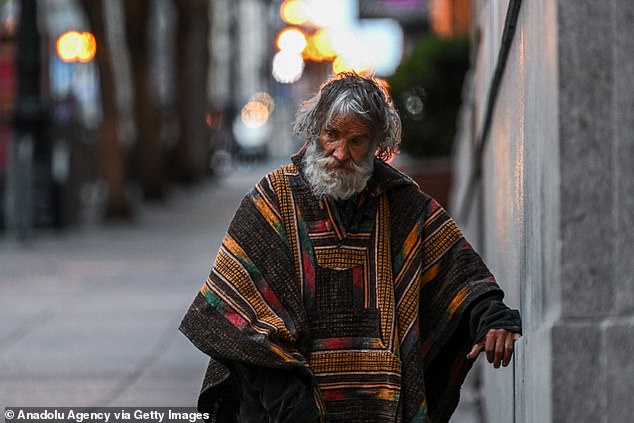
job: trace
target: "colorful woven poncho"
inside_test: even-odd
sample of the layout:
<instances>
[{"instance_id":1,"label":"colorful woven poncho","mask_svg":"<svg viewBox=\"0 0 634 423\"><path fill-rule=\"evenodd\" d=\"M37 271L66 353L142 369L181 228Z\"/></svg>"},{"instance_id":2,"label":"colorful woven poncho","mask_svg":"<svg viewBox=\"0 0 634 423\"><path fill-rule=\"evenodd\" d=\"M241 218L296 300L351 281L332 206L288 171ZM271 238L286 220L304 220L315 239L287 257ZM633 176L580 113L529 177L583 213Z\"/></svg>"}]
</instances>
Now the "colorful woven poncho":
<instances>
[{"instance_id":1,"label":"colorful woven poncho","mask_svg":"<svg viewBox=\"0 0 634 423\"><path fill-rule=\"evenodd\" d=\"M269 368L296 369L312 381L314 394L324 422L446 422L458 403L460 386L472 363L465 358L472 342L464 328L463 315L479 297L499 289L493 277L444 209L434 200L420 191L413 181L377 159L367 189L360 195L357 211L348 230L342 226L332 201L314 197L300 171L301 156L294 156L293 162L266 175L246 196L235 215L208 278L184 318L180 328L195 345L211 357L198 407L231 407L232 394L225 384L232 379L229 362L238 361Z\"/></svg>"}]
</instances>

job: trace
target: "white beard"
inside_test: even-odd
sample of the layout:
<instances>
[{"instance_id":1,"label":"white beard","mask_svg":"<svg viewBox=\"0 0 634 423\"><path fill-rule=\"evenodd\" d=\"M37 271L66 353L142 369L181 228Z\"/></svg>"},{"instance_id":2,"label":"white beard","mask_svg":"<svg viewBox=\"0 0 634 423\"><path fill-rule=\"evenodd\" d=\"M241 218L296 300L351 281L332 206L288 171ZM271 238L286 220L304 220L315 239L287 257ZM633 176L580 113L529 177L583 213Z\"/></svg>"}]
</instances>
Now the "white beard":
<instances>
[{"instance_id":1,"label":"white beard","mask_svg":"<svg viewBox=\"0 0 634 423\"><path fill-rule=\"evenodd\" d=\"M365 187L373 171L374 163L373 149L370 149L368 156L361 164L357 164L350 159L343 163L331 156L324 157L322 148L316 140L308 143L303 160L304 168L304 173L314 195L319 198L329 196L336 200L344 200L362 191Z\"/></svg>"}]
</instances>

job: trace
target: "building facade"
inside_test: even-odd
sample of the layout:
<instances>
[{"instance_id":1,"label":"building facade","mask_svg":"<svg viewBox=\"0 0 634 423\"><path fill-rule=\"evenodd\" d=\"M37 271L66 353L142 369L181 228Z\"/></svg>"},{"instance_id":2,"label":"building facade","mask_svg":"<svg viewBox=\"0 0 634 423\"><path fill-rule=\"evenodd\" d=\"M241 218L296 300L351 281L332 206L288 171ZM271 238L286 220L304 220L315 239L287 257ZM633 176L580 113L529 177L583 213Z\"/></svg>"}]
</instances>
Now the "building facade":
<instances>
[{"instance_id":1,"label":"building facade","mask_svg":"<svg viewBox=\"0 0 634 423\"><path fill-rule=\"evenodd\" d=\"M630 422L634 413L634 194L634 3L630 0L544 0L518 1L476 0L472 2L473 40L472 67L465 92L456 150L454 183L450 208L507 292L506 303L522 310L525 334L518 344L513 364L504 370L484 369L482 376L482 400L484 419L489 423L530 422ZM506 60L502 53L508 45Z\"/></svg>"}]
</instances>

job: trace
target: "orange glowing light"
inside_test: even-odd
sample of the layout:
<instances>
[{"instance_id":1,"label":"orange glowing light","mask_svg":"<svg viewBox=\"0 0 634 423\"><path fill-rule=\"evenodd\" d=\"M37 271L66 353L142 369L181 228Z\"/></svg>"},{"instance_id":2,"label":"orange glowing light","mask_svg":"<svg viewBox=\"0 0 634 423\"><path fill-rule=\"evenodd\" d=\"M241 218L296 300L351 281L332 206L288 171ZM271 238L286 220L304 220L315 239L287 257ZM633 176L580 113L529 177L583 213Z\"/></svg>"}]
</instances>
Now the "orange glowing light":
<instances>
[{"instance_id":1,"label":"orange glowing light","mask_svg":"<svg viewBox=\"0 0 634 423\"><path fill-rule=\"evenodd\" d=\"M373 66L363 57L359 55L353 56L337 56L333 62L332 65L333 72L336 74L342 72L354 72L361 75L371 75L373 72Z\"/></svg>"},{"instance_id":2,"label":"orange glowing light","mask_svg":"<svg viewBox=\"0 0 634 423\"><path fill-rule=\"evenodd\" d=\"M308 21L309 17L307 7L304 1L300 0L284 0L280 6L280 15L283 21L291 25L300 25L304 24Z\"/></svg>"},{"instance_id":3,"label":"orange glowing light","mask_svg":"<svg viewBox=\"0 0 634 423\"><path fill-rule=\"evenodd\" d=\"M353 70L351 66L343 59L340 57L336 57L332 64L333 73L337 74L343 72L348 72Z\"/></svg>"},{"instance_id":4,"label":"orange glowing light","mask_svg":"<svg viewBox=\"0 0 634 423\"><path fill-rule=\"evenodd\" d=\"M332 65L334 73L345 72L354 72L365 75L373 73L372 55L355 32L348 30L338 30L336 34L332 36L332 48L336 55Z\"/></svg>"},{"instance_id":5,"label":"orange glowing light","mask_svg":"<svg viewBox=\"0 0 634 423\"><path fill-rule=\"evenodd\" d=\"M268 107L264 104L257 101L250 101L242 108L241 113L241 118L246 127L253 128L257 128L262 126L268 121L269 115L269 111Z\"/></svg>"},{"instance_id":6,"label":"orange glowing light","mask_svg":"<svg viewBox=\"0 0 634 423\"><path fill-rule=\"evenodd\" d=\"M68 31L60 36L57 40L56 44L56 48L59 58L65 62L76 62L78 61L84 63L91 61L94 57L96 53L96 41L94 35L88 32Z\"/></svg>"},{"instance_id":7,"label":"orange glowing light","mask_svg":"<svg viewBox=\"0 0 634 423\"><path fill-rule=\"evenodd\" d=\"M333 45L334 33L330 28L322 28L313 35L311 40L315 47L320 57L326 60L334 58L336 55Z\"/></svg>"},{"instance_id":8,"label":"orange glowing light","mask_svg":"<svg viewBox=\"0 0 634 423\"><path fill-rule=\"evenodd\" d=\"M269 114L273 112L275 108L275 104L274 100L271 96L271 95L266 92L258 92L251 96L250 101L260 103L267 107Z\"/></svg>"},{"instance_id":9,"label":"orange glowing light","mask_svg":"<svg viewBox=\"0 0 634 423\"><path fill-rule=\"evenodd\" d=\"M81 47L81 36L79 32L73 31L68 31L60 36L57 41L57 51L59 56L63 61L67 62L71 62L75 60Z\"/></svg>"},{"instance_id":10,"label":"orange glowing light","mask_svg":"<svg viewBox=\"0 0 634 423\"><path fill-rule=\"evenodd\" d=\"M78 60L83 63L91 61L94 57L96 53L96 40L93 34L89 32L81 32L82 43L82 47L78 55Z\"/></svg>"},{"instance_id":11,"label":"orange glowing light","mask_svg":"<svg viewBox=\"0 0 634 423\"><path fill-rule=\"evenodd\" d=\"M314 36L307 36L307 44L302 53L302 57L306 60L308 60L316 62L320 62L324 60L318 49L316 45Z\"/></svg>"},{"instance_id":12,"label":"orange glowing light","mask_svg":"<svg viewBox=\"0 0 634 423\"><path fill-rule=\"evenodd\" d=\"M286 28L280 32L277 38L277 45L280 51L287 51L295 53L300 53L306 48L307 42L305 34L300 30L296 28Z\"/></svg>"},{"instance_id":13,"label":"orange glowing light","mask_svg":"<svg viewBox=\"0 0 634 423\"><path fill-rule=\"evenodd\" d=\"M449 38L469 34L471 18L471 13L470 2L467 0L429 0L428 5L430 23L434 33L440 37Z\"/></svg>"}]
</instances>

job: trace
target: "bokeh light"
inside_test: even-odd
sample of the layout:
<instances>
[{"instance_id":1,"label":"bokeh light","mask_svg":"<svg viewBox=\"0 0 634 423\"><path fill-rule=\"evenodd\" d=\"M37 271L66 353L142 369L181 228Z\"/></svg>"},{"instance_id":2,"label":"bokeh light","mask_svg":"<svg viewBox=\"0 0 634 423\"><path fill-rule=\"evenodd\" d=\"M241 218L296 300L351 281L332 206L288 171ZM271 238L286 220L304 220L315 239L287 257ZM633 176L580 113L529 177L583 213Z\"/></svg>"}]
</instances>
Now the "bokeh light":
<instances>
[{"instance_id":1,"label":"bokeh light","mask_svg":"<svg viewBox=\"0 0 634 423\"><path fill-rule=\"evenodd\" d=\"M258 128L264 125L268 120L275 107L274 101L271 95L266 92L258 92L251 96L249 102L241 109L241 119L245 126L249 128Z\"/></svg>"},{"instance_id":2,"label":"bokeh light","mask_svg":"<svg viewBox=\"0 0 634 423\"><path fill-rule=\"evenodd\" d=\"M306 36L302 31L296 28L284 28L279 34L277 38L277 45L279 50L286 51L299 54L303 51L307 44Z\"/></svg>"},{"instance_id":3,"label":"bokeh light","mask_svg":"<svg viewBox=\"0 0 634 423\"><path fill-rule=\"evenodd\" d=\"M309 39L311 58L314 57L319 61L324 60L331 60L337 55L333 47L333 41L336 36L335 30L331 28L321 28L314 33Z\"/></svg>"},{"instance_id":4,"label":"bokeh light","mask_svg":"<svg viewBox=\"0 0 634 423\"><path fill-rule=\"evenodd\" d=\"M301 53L302 58L308 62L319 62L330 61L334 72L352 71L363 74L391 75L401 59L403 47L403 32L398 22L392 19L358 19L358 6L354 0L284 0L280 6L280 16L290 26L280 32L276 40L279 51ZM285 54L284 58L280 57L275 59L275 79L291 83L300 78L304 64L300 64L298 58Z\"/></svg>"},{"instance_id":5,"label":"bokeh light","mask_svg":"<svg viewBox=\"0 0 634 423\"><path fill-rule=\"evenodd\" d=\"M250 101L241 109L241 118L246 127L253 128L257 128L263 126L268 120L269 116L269 112L268 107L264 104L257 101Z\"/></svg>"},{"instance_id":6,"label":"bokeh light","mask_svg":"<svg viewBox=\"0 0 634 423\"><path fill-rule=\"evenodd\" d=\"M259 92L250 97L250 101L253 101L258 102L266 106L268 110L269 114L273 112L275 108L275 105L274 100L270 94L266 92Z\"/></svg>"},{"instance_id":7,"label":"bokeh light","mask_svg":"<svg viewBox=\"0 0 634 423\"><path fill-rule=\"evenodd\" d=\"M341 0L304 0L305 5L304 8L308 16L307 21L315 27L338 27L344 25L349 18L348 14L350 11L345 6Z\"/></svg>"},{"instance_id":8,"label":"bokeh light","mask_svg":"<svg viewBox=\"0 0 634 423\"><path fill-rule=\"evenodd\" d=\"M290 25L306 25L316 27L332 27L345 25L346 22L350 20L354 11L349 8L340 0L284 0L280 6L280 15L283 21Z\"/></svg>"},{"instance_id":9,"label":"bokeh light","mask_svg":"<svg viewBox=\"0 0 634 423\"><path fill-rule=\"evenodd\" d=\"M65 62L76 62L78 61L84 63L91 61L94 57L96 53L96 41L94 35L89 32L68 31L60 36L57 40L56 45L57 53L61 60Z\"/></svg>"},{"instance_id":10,"label":"bokeh light","mask_svg":"<svg viewBox=\"0 0 634 423\"><path fill-rule=\"evenodd\" d=\"M363 75L369 75L373 73L373 66L368 57L362 53L345 56L337 56L333 62L332 67L334 73L347 72L354 72Z\"/></svg>"},{"instance_id":11,"label":"bokeh light","mask_svg":"<svg viewBox=\"0 0 634 423\"><path fill-rule=\"evenodd\" d=\"M285 51L280 51L273 57L272 74L276 81L288 84L296 82L301 78L305 64L301 54Z\"/></svg>"},{"instance_id":12,"label":"bokeh light","mask_svg":"<svg viewBox=\"0 0 634 423\"><path fill-rule=\"evenodd\" d=\"M307 8L305 2L301 0L284 0L280 7L280 15L283 21L288 24L293 25L302 25L306 23L309 17Z\"/></svg>"},{"instance_id":13,"label":"bokeh light","mask_svg":"<svg viewBox=\"0 0 634 423\"><path fill-rule=\"evenodd\" d=\"M366 47L354 32L347 30L340 30L333 38L333 49L337 55L333 62L333 72L337 73L353 71L362 74L369 74L373 72L372 55L368 52Z\"/></svg>"},{"instance_id":14,"label":"bokeh light","mask_svg":"<svg viewBox=\"0 0 634 423\"><path fill-rule=\"evenodd\" d=\"M414 117L421 116L424 108L424 104L422 98L417 93L409 92L405 92L405 108L408 113Z\"/></svg>"}]
</instances>

